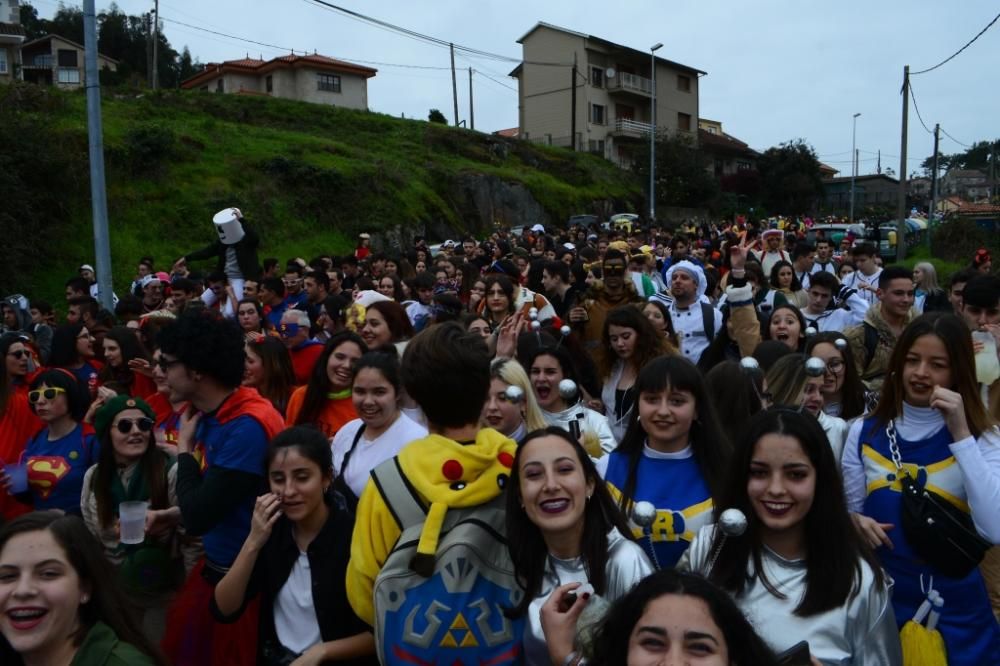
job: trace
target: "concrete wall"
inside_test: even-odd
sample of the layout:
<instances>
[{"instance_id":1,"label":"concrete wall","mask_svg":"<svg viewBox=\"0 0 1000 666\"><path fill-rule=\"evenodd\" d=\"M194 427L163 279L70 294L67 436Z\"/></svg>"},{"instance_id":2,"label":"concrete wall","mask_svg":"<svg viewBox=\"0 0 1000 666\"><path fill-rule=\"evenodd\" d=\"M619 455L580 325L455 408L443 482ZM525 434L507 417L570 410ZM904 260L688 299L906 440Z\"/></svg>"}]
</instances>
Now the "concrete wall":
<instances>
[{"instance_id":1,"label":"concrete wall","mask_svg":"<svg viewBox=\"0 0 1000 666\"><path fill-rule=\"evenodd\" d=\"M294 74L294 99L346 108L365 110L368 108L367 101L367 82L364 77L345 73L328 72L314 69L302 68L296 68L289 73ZM318 90L318 74L332 74L340 77L340 93L324 90Z\"/></svg>"},{"instance_id":2,"label":"concrete wall","mask_svg":"<svg viewBox=\"0 0 1000 666\"><path fill-rule=\"evenodd\" d=\"M581 72L585 72L587 60L582 39L573 35L541 27L526 38L522 45L524 63L520 79L519 94L523 119L520 125L523 136L533 141L542 141L548 134L554 139L564 139L568 142L571 132L571 68L529 64L532 62L572 62L575 52ZM576 117L577 132L586 136L586 126L588 103L585 83L578 77Z\"/></svg>"}]
</instances>

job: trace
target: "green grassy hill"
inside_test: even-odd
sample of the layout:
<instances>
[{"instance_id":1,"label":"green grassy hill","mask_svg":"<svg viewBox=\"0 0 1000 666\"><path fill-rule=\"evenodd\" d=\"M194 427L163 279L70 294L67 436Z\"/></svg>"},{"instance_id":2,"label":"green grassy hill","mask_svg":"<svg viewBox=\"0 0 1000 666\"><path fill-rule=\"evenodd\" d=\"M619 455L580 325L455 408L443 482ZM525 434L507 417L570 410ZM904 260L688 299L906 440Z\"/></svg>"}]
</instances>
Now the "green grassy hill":
<instances>
[{"instance_id":1,"label":"green grassy hill","mask_svg":"<svg viewBox=\"0 0 1000 666\"><path fill-rule=\"evenodd\" d=\"M493 224L513 225L525 222L519 211L529 210L557 223L574 213L634 211L642 194L638 180L600 158L423 122L271 98L187 92L105 92L103 109L108 198L115 285L120 292L131 278L138 258L150 253L163 268L177 255L201 247L212 239L211 215L226 206L239 206L263 237L262 256L293 257L346 252L359 231L371 231L377 238L405 245L413 234L427 234L432 242L467 231L484 235ZM6 250L0 271L0 293L19 291L58 302L63 283L81 262L93 263L85 95L19 85L0 89L0 233Z\"/></svg>"}]
</instances>

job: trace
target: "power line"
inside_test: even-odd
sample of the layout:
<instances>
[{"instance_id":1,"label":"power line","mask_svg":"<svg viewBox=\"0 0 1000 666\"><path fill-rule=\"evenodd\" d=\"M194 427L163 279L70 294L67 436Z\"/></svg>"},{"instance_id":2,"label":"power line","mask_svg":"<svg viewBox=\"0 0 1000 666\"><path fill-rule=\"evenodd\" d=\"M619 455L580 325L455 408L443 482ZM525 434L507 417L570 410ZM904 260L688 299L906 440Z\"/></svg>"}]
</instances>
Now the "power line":
<instances>
[{"instance_id":1,"label":"power line","mask_svg":"<svg viewBox=\"0 0 1000 666\"><path fill-rule=\"evenodd\" d=\"M480 75L488 79L494 83L514 92L516 93L519 91L513 87L499 81L479 70L474 70L475 73Z\"/></svg>"},{"instance_id":2,"label":"power line","mask_svg":"<svg viewBox=\"0 0 1000 666\"><path fill-rule=\"evenodd\" d=\"M967 148L973 147L963 142L959 141L952 136L943 128L940 128L942 133L954 142L958 144Z\"/></svg>"},{"instance_id":3,"label":"power line","mask_svg":"<svg viewBox=\"0 0 1000 666\"><path fill-rule=\"evenodd\" d=\"M933 135L935 133L929 129L927 125L922 118L915 98L912 81L908 87L911 99L918 118L920 122L923 127L929 134Z\"/></svg>"},{"instance_id":4,"label":"power line","mask_svg":"<svg viewBox=\"0 0 1000 666\"><path fill-rule=\"evenodd\" d=\"M977 34L968 42L952 55L936 65L927 69L911 73L911 76L927 73L936 69L942 66L957 56L972 44L1000 19L1000 14L999 14Z\"/></svg>"},{"instance_id":5,"label":"power line","mask_svg":"<svg viewBox=\"0 0 1000 666\"><path fill-rule=\"evenodd\" d=\"M453 46L455 50L482 57L505 62L530 64L534 65L564 67L570 67L573 63L563 62L546 62L526 61L516 58L454 43L413 30L345 8L323 0L305 0L311 3L327 9L370 24L379 27L393 31L405 36L426 42L444 48L449 48Z\"/></svg>"}]
</instances>

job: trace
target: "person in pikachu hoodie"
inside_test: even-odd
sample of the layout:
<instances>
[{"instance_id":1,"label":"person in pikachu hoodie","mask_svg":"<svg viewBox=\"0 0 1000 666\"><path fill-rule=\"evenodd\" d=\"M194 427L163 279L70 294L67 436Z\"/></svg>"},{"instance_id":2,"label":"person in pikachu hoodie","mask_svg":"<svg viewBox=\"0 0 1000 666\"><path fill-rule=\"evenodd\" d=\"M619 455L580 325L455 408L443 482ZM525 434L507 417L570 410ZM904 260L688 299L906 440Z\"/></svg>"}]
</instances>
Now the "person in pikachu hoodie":
<instances>
[{"instance_id":1,"label":"person in pikachu hoodie","mask_svg":"<svg viewBox=\"0 0 1000 666\"><path fill-rule=\"evenodd\" d=\"M408 394L420 405L427 419L429 435L406 445L398 455L375 469L359 501L346 582L348 599L357 616L374 627L381 659L431 663L480 663L483 656L493 663L515 662L523 627L504 618L501 607L518 600L513 597L484 610L484 597L519 593L511 578L498 573L509 560L505 540L483 537L481 550L494 565L490 575L473 574L476 579L474 594L469 594L470 583L462 585L464 597L450 595L455 590L440 588L441 578L434 568L450 568L448 557L437 549L450 511L452 528L459 515L487 522L502 518L503 494L513 461L517 443L494 430L478 426L490 383L488 350L480 337L466 333L458 323L448 322L432 326L414 337L406 348L401 365L401 380ZM415 577L413 585L403 582L401 594L391 593L390 599L423 597L412 609L386 608L378 602L384 578L394 578L398 573ZM408 522L398 500L400 492L411 498L419 520ZM416 552L399 555L416 541ZM398 621L398 616L409 614L405 622ZM386 576L378 578L385 566Z\"/></svg>"}]
</instances>

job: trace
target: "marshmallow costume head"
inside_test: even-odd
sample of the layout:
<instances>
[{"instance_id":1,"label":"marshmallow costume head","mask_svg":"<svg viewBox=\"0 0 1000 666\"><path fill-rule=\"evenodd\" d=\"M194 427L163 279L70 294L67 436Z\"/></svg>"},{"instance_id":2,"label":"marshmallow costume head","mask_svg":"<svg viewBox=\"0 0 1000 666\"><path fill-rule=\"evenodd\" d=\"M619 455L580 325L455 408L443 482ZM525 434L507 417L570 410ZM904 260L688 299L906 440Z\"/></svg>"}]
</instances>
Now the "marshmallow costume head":
<instances>
[{"instance_id":1,"label":"marshmallow costume head","mask_svg":"<svg viewBox=\"0 0 1000 666\"><path fill-rule=\"evenodd\" d=\"M242 240L245 234L242 224L242 212L237 208L234 207L225 209L217 213L212 219L221 242L226 245L232 245L237 243Z\"/></svg>"}]
</instances>

